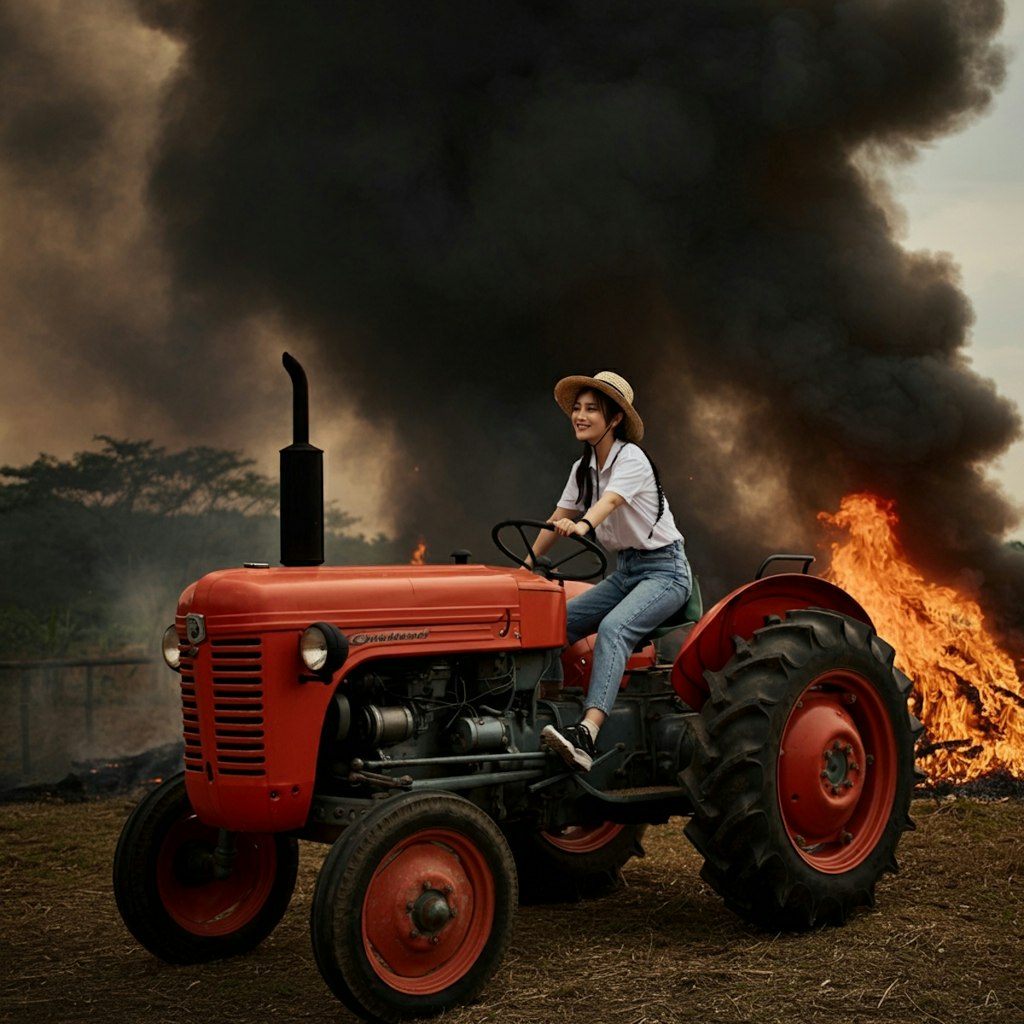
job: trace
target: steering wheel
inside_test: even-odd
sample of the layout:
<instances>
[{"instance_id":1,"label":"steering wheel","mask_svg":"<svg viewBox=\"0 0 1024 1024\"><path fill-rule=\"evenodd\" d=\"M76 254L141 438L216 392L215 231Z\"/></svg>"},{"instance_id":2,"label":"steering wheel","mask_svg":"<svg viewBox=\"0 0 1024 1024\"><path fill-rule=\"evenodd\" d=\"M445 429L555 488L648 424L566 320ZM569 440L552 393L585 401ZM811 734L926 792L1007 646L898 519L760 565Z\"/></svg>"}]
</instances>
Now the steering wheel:
<instances>
[{"instance_id":1,"label":"steering wheel","mask_svg":"<svg viewBox=\"0 0 1024 1024\"><path fill-rule=\"evenodd\" d=\"M541 556L539 565L530 540L526 535L525 528L554 531L554 526L550 522L525 519L511 519L500 522L493 527L491 536L498 549L516 564L525 568L539 568L546 578L556 581L587 581L603 575L607 568L608 561L605 552L587 536L572 534L566 538L577 543L584 550L572 550L568 555L553 563L545 556ZM559 567L583 555L586 551L595 555L599 563L596 570L587 574L558 572ZM500 537L501 532L507 528L517 530L528 555L521 556L507 546ZM532 567L527 562L527 556L535 563Z\"/></svg>"}]
</instances>

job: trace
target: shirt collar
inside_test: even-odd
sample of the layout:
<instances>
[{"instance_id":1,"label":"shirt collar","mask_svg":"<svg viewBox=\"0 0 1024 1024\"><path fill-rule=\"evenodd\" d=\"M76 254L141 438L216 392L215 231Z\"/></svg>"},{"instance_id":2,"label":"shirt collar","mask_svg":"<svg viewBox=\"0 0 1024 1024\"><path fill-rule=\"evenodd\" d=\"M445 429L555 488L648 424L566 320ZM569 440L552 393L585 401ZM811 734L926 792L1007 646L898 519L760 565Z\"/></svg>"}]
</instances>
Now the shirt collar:
<instances>
[{"instance_id":1,"label":"shirt collar","mask_svg":"<svg viewBox=\"0 0 1024 1024\"><path fill-rule=\"evenodd\" d=\"M619 452L625 446L626 442L621 439L614 439L607 458L600 472L608 472ZM596 457L591 463L591 468L597 473Z\"/></svg>"}]
</instances>

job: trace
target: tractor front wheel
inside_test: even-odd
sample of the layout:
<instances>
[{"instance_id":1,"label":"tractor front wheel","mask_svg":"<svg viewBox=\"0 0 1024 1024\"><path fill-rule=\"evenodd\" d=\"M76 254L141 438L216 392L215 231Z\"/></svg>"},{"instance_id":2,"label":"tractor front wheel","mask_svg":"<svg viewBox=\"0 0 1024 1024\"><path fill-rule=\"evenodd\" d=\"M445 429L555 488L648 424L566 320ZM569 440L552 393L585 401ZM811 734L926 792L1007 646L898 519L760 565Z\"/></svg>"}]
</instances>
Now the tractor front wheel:
<instances>
[{"instance_id":1,"label":"tractor front wheel","mask_svg":"<svg viewBox=\"0 0 1024 1024\"><path fill-rule=\"evenodd\" d=\"M295 839L273 834L235 833L229 838L198 820L188 799L183 773L177 774L146 795L127 820L116 847L113 870L113 886L117 906L129 931L151 953L169 963L199 963L244 953L255 947L276 927L285 912L295 886L299 851Z\"/></svg>"},{"instance_id":2,"label":"tractor front wheel","mask_svg":"<svg viewBox=\"0 0 1024 1024\"><path fill-rule=\"evenodd\" d=\"M312 946L320 972L336 996L355 1014L370 1020L393 1021L429 1015L472 1000L485 986L500 964L510 937L517 900L515 864L501 831L483 811L462 797L441 791L404 794L387 800L343 833L328 853L316 884L311 913Z\"/></svg>"},{"instance_id":3,"label":"tractor front wheel","mask_svg":"<svg viewBox=\"0 0 1024 1024\"><path fill-rule=\"evenodd\" d=\"M768 928L804 929L822 923L842 923L856 907L873 904L875 885L883 873L898 871L895 850L903 831L914 827L908 815L915 780L914 743L920 725L907 709L911 682L894 665L894 651L865 623L825 610L800 610L755 632L750 641L737 640L736 654L720 673L708 674L711 692L695 727L695 756L679 777L695 809L685 833L705 858L702 876L740 916Z\"/></svg>"}]
</instances>

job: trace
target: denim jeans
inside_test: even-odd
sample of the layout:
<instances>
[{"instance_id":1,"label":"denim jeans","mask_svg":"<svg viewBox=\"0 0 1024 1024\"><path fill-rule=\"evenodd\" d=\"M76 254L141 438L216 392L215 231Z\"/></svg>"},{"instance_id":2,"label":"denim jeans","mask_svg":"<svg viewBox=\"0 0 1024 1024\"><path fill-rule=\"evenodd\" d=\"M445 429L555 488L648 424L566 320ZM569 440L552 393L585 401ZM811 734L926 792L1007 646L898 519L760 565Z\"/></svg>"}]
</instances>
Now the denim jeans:
<instances>
[{"instance_id":1,"label":"denim jeans","mask_svg":"<svg viewBox=\"0 0 1024 1024\"><path fill-rule=\"evenodd\" d=\"M569 645L593 633L597 633L586 703L586 708L596 708L608 715L615 701L627 661L636 643L686 603L692 588L691 572L681 540L654 550L627 549L618 553L616 569L601 582L570 600L567 605L567 632Z\"/></svg>"}]
</instances>

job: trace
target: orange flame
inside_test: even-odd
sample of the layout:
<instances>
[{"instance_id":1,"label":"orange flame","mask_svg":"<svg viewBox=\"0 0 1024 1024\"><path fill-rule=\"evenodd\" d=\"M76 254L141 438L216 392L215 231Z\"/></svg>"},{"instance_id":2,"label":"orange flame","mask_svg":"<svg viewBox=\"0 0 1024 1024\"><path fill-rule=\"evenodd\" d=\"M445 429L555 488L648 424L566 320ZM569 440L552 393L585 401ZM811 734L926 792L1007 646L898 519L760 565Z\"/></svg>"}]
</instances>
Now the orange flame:
<instances>
[{"instance_id":1,"label":"orange flame","mask_svg":"<svg viewBox=\"0 0 1024 1024\"><path fill-rule=\"evenodd\" d=\"M409 564L414 565L421 565L425 564L427 550L427 546L424 538L420 537L416 547L412 553Z\"/></svg>"},{"instance_id":2,"label":"orange flame","mask_svg":"<svg viewBox=\"0 0 1024 1024\"><path fill-rule=\"evenodd\" d=\"M837 514L819 513L819 519L848 533L846 541L831 543L831 567L825 575L852 595L870 616L878 633L896 649L896 665L915 682L910 707L926 728L919 765L932 780L968 781L999 770L1024 779L1024 697L1016 665L985 628L983 612L975 601L953 589L927 582L905 558L894 531L898 521L891 502L863 492L843 498Z\"/></svg>"}]
</instances>

